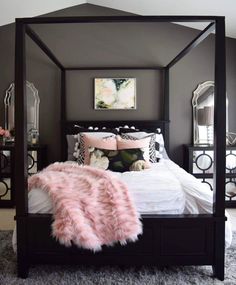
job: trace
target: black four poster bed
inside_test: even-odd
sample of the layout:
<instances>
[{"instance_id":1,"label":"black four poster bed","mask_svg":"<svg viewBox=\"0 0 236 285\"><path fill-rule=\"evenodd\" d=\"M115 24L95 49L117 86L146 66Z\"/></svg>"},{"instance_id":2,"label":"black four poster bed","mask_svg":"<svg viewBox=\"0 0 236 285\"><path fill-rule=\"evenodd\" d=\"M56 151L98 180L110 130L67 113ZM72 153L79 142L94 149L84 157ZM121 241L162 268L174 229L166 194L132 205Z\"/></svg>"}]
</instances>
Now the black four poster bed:
<instances>
[{"instance_id":1,"label":"black four poster bed","mask_svg":"<svg viewBox=\"0 0 236 285\"><path fill-rule=\"evenodd\" d=\"M16 205L18 277L27 278L30 265L40 263L68 263L88 265L101 265L105 264L130 266L141 265L212 265L214 276L220 280L224 279L225 224L224 194L225 190L225 109L226 100L225 83L225 28L224 17L206 16L123 16L115 17L75 17L31 18L16 19L16 45L15 64L16 112L15 165ZM133 125L141 129L143 128L153 130L160 128L163 132L167 151L169 142L169 71L172 66L207 37L215 28L215 102L214 125L214 173L213 214L203 215L143 215L142 219L144 227L144 232L137 242L124 247L117 245L111 248L106 248L101 252L95 254L87 250L79 249L75 247L67 248L56 242L51 236L50 227L52 216L48 214L28 214L27 165L26 101L25 85L26 73L25 36L29 36L61 70L61 128L62 142L61 157L62 161L66 160L66 134L75 132L73 125L78 124L85 126L98 126L116 127L124 124ZM50 50L30 27L29 24L106 23L114 22L211 22L208 26L182 51L166 66L134 67L125 68L121 66L103 67L92 67L88 68L80 67L67 68L63 66ZM68 122L66 115L66 70L92 70L104 70L141 69L162 70L164 78L164 112L162 121L130 121L122 122L116 121L98 122L84 121Z\"/></svg>"}]
</instances>

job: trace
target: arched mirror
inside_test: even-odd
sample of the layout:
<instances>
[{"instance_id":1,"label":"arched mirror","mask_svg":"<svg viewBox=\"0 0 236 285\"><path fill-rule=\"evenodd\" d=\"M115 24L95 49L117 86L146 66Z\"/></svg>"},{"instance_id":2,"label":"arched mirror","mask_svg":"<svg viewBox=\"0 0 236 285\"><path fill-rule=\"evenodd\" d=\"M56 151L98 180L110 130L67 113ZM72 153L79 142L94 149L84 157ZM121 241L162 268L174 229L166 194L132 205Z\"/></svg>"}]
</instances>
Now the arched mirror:
<instances>
[{"instance_id":1,"label":"arched mirror","mask_svg":"<svg viewBox=\"0 0 236 285\"><path fill-rule=\"evenodd\" d=\"M213 136L214 114L214 81L207 81L198 85L196 89L194 90L192 99L193 115L193 145L213 145ZM226 113L227 114L226 121L226 129L228 132L228 98L225 105L227 106Z\"/></svg>"},{"instance_id":2,"label":"arched mirror","mask_svg":"<svg viewBox=\"0 0 236 285\"><path fill-rule=\"evenodd\" d=\"M33 84L27 81L26 80L26 85L27 107L27 130L28 134L32 131L39 131L39 107L40 99L38 93L38 91ZM15 98L15 85L13 82L7 90L6 93L4 100L5 110L5 128L9 130L13 136L14 138L14 131L15 127L14 120Z\"/></svg>"}]
</instances>

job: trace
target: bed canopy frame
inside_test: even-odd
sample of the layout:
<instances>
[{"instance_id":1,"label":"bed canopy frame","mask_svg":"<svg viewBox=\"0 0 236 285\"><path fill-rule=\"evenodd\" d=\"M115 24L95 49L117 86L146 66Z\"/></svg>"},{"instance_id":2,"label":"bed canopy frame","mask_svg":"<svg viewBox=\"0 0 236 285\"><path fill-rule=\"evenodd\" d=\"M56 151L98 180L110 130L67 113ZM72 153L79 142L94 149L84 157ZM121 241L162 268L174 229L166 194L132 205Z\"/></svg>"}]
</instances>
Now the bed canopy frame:
<instances>
[{"instance_id":1,"label":"bed canopy frame","mask_svg":"<svg viewBox=\"0 0 236 285\"><path fill-rule=\"evenodd\" d=\"M225 45L225 22L224 17L214 16L113 16L109 17L55 17L25 18L16 19L15 75L16 104L15 117L16 134L15 139L15 172L16 198L17 246L18 276L27 278L30 264L37 263L61 263L92 264L96 265L109 264L132 265L212 265L214 274L220 281L224 279L225 211L224 201L225 183L225 150L226 146L225 133L226 88ZM66 156L66 149L65 134L74 122L68 123L66 117L66 71L71 70L119 70L132 69L143 70L147 69L163 71L164 79L164 112L162 121L152 121L151 125L160 126L165 133L165 139L168 147L169 141L169 70L173 66L208 36L215 29L215 89L214 104L215 108L214 115L214 180L213 203L213 214L205 215L143 215L144 234L137 243L122 247L118 245L113 248L106 248L100 253L95 254L74 247L70 249L63 247L51 238L50 233L51 215L41 214L28 214L27 169L27 139L26 124L27 120L25 83L26 79L26 62L25 39L27 34L61 70L61 123L62 145L62 161ZM208 26L193 40L166 66L151 66L147 67L139 66L124 67L120 66L104 67L65 67L32 29L29 24L38 24L97 23L115 23L145 22L211 22ZM148 121L144 122L138 121L139 126L149 125ZM115 121L109 123L115 126Z\"/></svg>"}]
</instances>

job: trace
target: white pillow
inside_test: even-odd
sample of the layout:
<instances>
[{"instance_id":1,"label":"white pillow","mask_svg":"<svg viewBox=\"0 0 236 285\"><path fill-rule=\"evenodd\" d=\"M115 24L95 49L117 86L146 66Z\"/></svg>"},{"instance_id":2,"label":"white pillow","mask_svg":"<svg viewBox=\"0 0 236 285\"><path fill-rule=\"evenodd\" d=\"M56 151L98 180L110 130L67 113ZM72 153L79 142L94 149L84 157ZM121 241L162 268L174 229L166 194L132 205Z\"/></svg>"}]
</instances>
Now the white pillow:
<instances>
[{"instance_id":1,"label":"white pillow","mask_svg":"<svg viewBox=\"0 0 236 285\"><path fill-rule=\"evenodd\" d=\"M75 136L73 135L66 135L67 141L67 160L70 161L75 161L75 157L73 156L75 145L77 141L77 139L73 137Z\"/></svg>"},{"instance_id":2,"label":"white pillow","mask_svg":"<svg viewBox=\"0 0 236 285\"><path fill-rule=\"evenodd\" d=\"M165 150L164 145L164 139L162 133L157 133L156 136L156 141L159 145L159 150L156 151L156 154L157 158L163 158L163 155Z\"/></svg>"},{"instance_id":3,"label":"white pillow","mask_svg":"<svg viewBox=\"0 0 236 285\"><path fill-rule=\"evenodd\" d=\"M149 147L145 150L144 156L145 154L145 160L147 160L153 163L157 162L156 157L156 149L155 145L156 135L155 133L148 133L143 131L141 132L126 132L121 134L122 138L126 139L137 140L138 140L150 137Z\"/></svg>"}]
</instances>

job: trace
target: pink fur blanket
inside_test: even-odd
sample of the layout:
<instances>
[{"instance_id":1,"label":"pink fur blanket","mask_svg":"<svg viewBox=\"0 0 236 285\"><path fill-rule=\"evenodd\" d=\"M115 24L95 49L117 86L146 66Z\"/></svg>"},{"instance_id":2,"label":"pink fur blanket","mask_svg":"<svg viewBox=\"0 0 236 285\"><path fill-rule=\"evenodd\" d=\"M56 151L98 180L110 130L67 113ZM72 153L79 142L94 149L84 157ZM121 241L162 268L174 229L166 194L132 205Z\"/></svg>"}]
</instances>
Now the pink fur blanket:
<instances>
[{"instance_id":1,"label":"pink fur blanket","mask_svg":"<svg viewBox=\"0 0 236 285\"><path fill-rule=\"evenodd\" d=\"M69 246L73 243L80 247L96 251L101 250L102 245L111 245L117 241L124 245L128 241L136 241L138 237L142 232L142 225L139 219L139 215L130 196L126 185L112 174L112 172L96 169L89 166L80 166L74 163L55 163L29 178L29 191L33 188L40 188L45 190L52 199L54 219L52 226L52 235L62 244Z\"/></svg>"}]
</instances>

